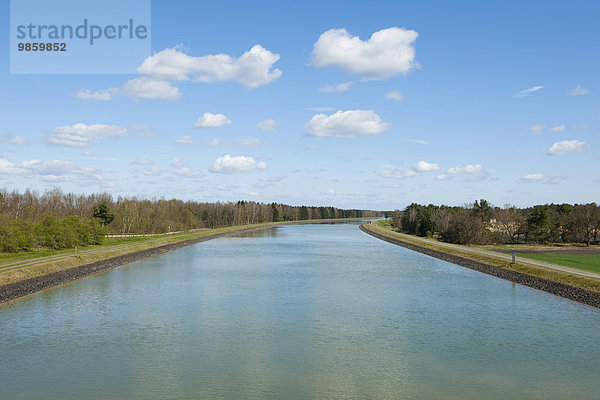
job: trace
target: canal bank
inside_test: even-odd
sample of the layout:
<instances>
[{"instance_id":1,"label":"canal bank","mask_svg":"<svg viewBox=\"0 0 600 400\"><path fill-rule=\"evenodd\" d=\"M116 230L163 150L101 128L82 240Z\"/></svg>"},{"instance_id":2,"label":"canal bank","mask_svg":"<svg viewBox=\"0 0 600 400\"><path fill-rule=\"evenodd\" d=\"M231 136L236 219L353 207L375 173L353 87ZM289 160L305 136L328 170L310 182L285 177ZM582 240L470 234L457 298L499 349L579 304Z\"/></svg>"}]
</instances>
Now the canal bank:
<instances>
[{"instance_id":1,"label":"canal bank","mask_svg":"<svg viewBox=\"0 0 600 400\"><path fill-rule=\"evenodd\" d=\"M118 249L124 254L115 255L110 249L106 249L106 257L101 254L96 256L96 260L86 262L84 258L80 258L76 255L66 257L51 262L59 265L58 269L51 272L5 284L0 286L0 304L47 289L103 272L127 264L166 253L181 248L225 236L235 235L277 226L296 224L308 224L335 223L352 221L354 219L328 219L322 220L289 221L276 223L257 224L253 226L247 226L231 227L214 229L215 233L208 231L201 232L199 237L157 245L139 250ZM28 259L23 262L23 268L34 268L35 266L28 265ZM62 269L59 264L65 264Z\"/></svg>"},{"instance_id":2,"label":"canal bank","mask_svg":"<svg viewBox=\"0 0 600 400\"><path fill-rule=\"evenodd\" d=\"M593 307L600 308L600 293L544 278L527 274L517 271L506 269L501 267L436 250L398 239L382 233L375 230L372 225L364 223L359 228L364 232L378 239L439 259L487 274L523 285L571 300L588 305Z\"/></svg>"}]
</instances>

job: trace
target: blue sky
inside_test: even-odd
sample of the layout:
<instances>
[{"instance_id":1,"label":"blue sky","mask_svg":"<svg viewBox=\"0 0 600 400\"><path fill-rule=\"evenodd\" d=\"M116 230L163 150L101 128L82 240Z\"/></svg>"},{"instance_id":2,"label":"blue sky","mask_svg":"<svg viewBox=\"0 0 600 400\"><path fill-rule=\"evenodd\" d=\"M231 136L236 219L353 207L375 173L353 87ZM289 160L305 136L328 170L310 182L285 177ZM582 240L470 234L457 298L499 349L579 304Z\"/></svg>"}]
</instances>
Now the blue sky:
<instances>
[{"instance_id":1,"label":"blue sky","mask_svg":"<svg viewBox=\"0 0 600 400\"><path fill-rule=\"evenodd\" d=\"M600 2L391 1L387 2L172 2L153 0L152 5L152 58L139 60L138 74L10 75L9 28L0 44L3 59L0 72L0 188L42 191L56 187L78 193L106 191L116 196L181 198L203 201L234 201L243 199L294 204L329 205L348 208L396 209L412 202L459 205L482 197L499 206L509 203L521 206L550 202L597 202L600 191L600 99L600 54L598 50ZM2 10L4 21L9 20L9 2L4 0Z\"/></svg>"}]
</instances>

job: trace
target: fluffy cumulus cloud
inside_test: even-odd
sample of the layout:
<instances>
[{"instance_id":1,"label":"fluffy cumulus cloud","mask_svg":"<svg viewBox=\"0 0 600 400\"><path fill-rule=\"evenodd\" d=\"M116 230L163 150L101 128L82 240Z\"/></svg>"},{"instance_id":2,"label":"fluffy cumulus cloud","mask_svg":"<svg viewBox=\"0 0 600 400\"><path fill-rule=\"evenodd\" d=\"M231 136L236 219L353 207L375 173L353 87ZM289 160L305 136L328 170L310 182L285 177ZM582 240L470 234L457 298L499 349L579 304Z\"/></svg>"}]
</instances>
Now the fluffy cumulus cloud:
<instances>
[{"instance_id":1,"label":"fluffy cumulus cloud","mask_svg":"<svg viewBox=\"0 0 600 400\"><path fill-rule=\"evenodd\" d=\"M314 115L306 125L307 132L310 136L344 138L352 138L358 136L374 136L378 135L389 127L389 124L382 121L380 117L371 110L351 110L343 111L341 110L331 115L319 114Z\"/></svg>"},{"instance_id":2,"label":"fluffy cumulus cloud","mask_svg":"<svg viewBox=\"0 0 600 400\"><path fill-rule=\"evenodd\" d=\"M48 144L71 147L89 147L93 145L97 137L111 137L115 138L125 136L128 134L127 129L119 126L113 125L96 124L88 125L81 123L69 126L59 126L54 129L53 133L48 139Z\"/></svg>"},{"instance_id":3,"label":"fluffy cumulus cloud","mask_svg":"<svg viewBox=\"0 0 600 400\"><path fill-rule=\"evenodd\" d=\"M178 88L171 85L171 83L165 80L149 78L147 77L139 77L128 81L123 86L122 93L128 96L135 98L157 100L172 100L180 97L180 93Z\"/></svg>"},{"instance_id":4,"label":"fluffy cumulus cloud","mask_svg":"<svg viewBox=\"0 0 600 400\"><path fill-rule=\"evenodd\" d=\"M42 181L49 182L57 182L79 178L89 180L100 179L101 177L98 170L91 168L82 167L70 161L56 160L52 160L44 161L37 159L28 160L17 163L10 162L6 159L0 158L0 174L9 175L16 175L33 177L38 176Z\"/></svg>"},{"instance_id":5,"label":"fluffy cumulus cloud","mask_svg":"<svg viewBox=\"0 0 600 400\"><path fill-rule=\"evenodd\" d=\"M565 153L572 152L582 152L583 150L588 144L587 142L576 140L565 140L563 141L554 143L550 148L547 153L550 155L561 155Z\"/></svg>"},{"instance_id":6,"label":"fluffy cumulus cloud","mask_svg":"<svg viewBox=\"0 0 600 400\"><path fill-rule=\"evenodd\" d=\"M393 169L387 169L381 172L381 176L386 178L399 179L404 179L410 177L414 177L418 175L418 173L413 170L404 171L396 168L391 168Z\"/></svg>"},{"instance_id":7,"label":"fluffy cumulus cloud","mask_svg":"<svg viewBox=\"0 0 600 400\"><path fill-rule=\"evenodd\" d=\"M515 98L522 98L530 95L544 88L544 86L536 86L526 89L520 91L513 96Z\"/></svg>"},{"instance_id":8,"label":"fluffy cumulus cloud","mask_svg":"<svg viewBox=\"0 0 600 400\"><path fill-rule=\"evenodd\" d=\"M269 51L259 45L255 45L238 58L225 54L219 54L196 57L188 54L182 46L165 49L145 59L138 69L139 77L130 80L120 87L97 90L80 90L75 93L78 98L84 100L92 100L107 101L112 99L116 96L124 96L138 99L161 100L173 100L180 97L180 90L171 83L177 81L191 80L204 83L224 81L233 81L251 89L266 85L279 78L282 73L279 69L273 68L273 64L279 60L280 56Z\"/></svg>"},{"instance_id":9,"label":"fluffy cumulus cloud","mask_svg":"<svg viewBox=\"0 0 600 400\"><path fill-rule=\"evenodd\" d=\"M171 81L192 80L202 82L234 81L248 88L256 88L270 83L280 77L282 73L279 69L273 69L273 64L279 60L280 56L271 52L259 45L255 45L238 58L225 54L208 55L197 57L188 55L182 47L168 48L145 59L137 71L144 76Z\"/></svg>"},{"instance_id":10,"label":"fluffy cumulus cloud","mask_svg":"<svg viewBox=\"0 0 600 400\"><path fill-rule=\"evenodd\" d=\"M261 121L257 124L256 128L263 131L274 131L277 125L277 122L272 119L266 119L262 121Z\"/></svg>"},{"instance_id":11,"label":"fluffy cumulus cloud","mask_svg":"<svg viewBox=\"0 0 600 400\"><path fill-rule=\"evenodd\" d=\"M199 118L193 128L213 128L225 126L231 124L231 120L226 116L224 114L220 114L204 113L202 117Z\"/></svg>"},{"instance_id":12,"label":"fluffy cumulus cloud","mask_svg":"<svg viewBox=\"0 0 600 400\"><path fill-rule=\"evenodd\" d=\"M440 170L440 167L435 163L429 163L425 161L419 161L413 166L413 170L420 173Z\"/></svg>"},{"instance_id":13,"label":"fluffy cumulus cloud","mask_svg":"<svg viewBox=\"0 0 600 400\"><path fill-rule=\"evenodd\" d=\"M174 174L178 176L185 177L198 177L202 175L202 171L201 170L188 167L180 167L182 168L177 168L174 170Z\"/></svg>"},{"instance_id":14,"label":"fluffy cumulus cloud","mask_svg":"<svg viewBox=\"0 0 600 400\"><path fill-rule=\"evenodd\" d=\"M81 90L76 93L77 98L84 100L94 100L107 101L112 99L117 96L124 96L136 99L163 100L173 100L180 97L180 93L178 88L173 86L169 81L161 79L156 79L149 77L139 77L127 81L122 87L105 89L95 91L89 90Z\"/></svg>"},{"instance_id":15,"label":"fluffy cumulus cloud","mask_svg":"<svg viewBox=\"0 0 600 400\"><path fill-rule=\"evenodd\" d=\"M368 40L362 40L357 36L353 36L344 29L332 29L321 34L319 38L313 47L312 56L313 64L317 67L336 66L350 73L362 74L366 80L384 80L398 74L405 74L416 67L414 43L419 35L416 31L395 27L381 30L372 34Z\"/></svg>"},{"instance_id":16,"label":"fluffy cumulus cloud","mask_svg":"<svg viewBox=\"0 0 600 400\"><path fill-rule=\"evenodd\" d=\"M572 96L579 96L589 94L589 90L580 86L581 85L577 85L576 88L572 89L568 94Z\"/></svg>"},{"instance_id":17,"label":"fluffy cumulus cloud","mask_svg":"<svg viewBox=\"0 0 600 400\"><path fill-rule=\"evenodd\" d=\"M353 84L352 80L347 82L345 82L334 85L327 85L318 89L320 91L318 92L331 93L339 93L344 92L349 90Z\"/></svg>"},{"instance_id":18,"label":"fluffy cumulus cloud","mask_svg":"<svg viewBox=\"0 0 600 400\"><path fill-rule=\"evenodd\" d=\"M437 163L431 163L421 160L416 163L410 170L403 170L396 168L389 168L383 171L380 175L386 178L401 179L417 176L424 173L441 170Z\"/></svg>"},{"instance_id":19,"label":"fluffy cumulus cloud","mask_svg":"<svg viewBox=\"0 0 600 400\"><path fill-rule=\"evenodd\" d=\"M400 101L404 99L404 96L398 91L391 91L387 93L385 97L386 99L391 100Z\"/></svg>"},{"instance_id":20,"label":"fluffy cumulus cloud","mask_svg":"<svg viewBox=\"0 0 600 400\"><path fill-rule=\"evenodd\" d=\"M267 167L264 162L256 162L253 157L239 156L232 156L228 154L218 158L217 158L209 170L215 173L234 173L245 172L255 170L265 170Z\"/></svg>"},{"instance_id":21,"label":"fluffy cumulus cloud","mask_svg":"<svg viewBox=\"0 0 600 400\"><path fill-rule=\"evenodd\" d=\"M530 129L532 134L541 134L548 130L552 132L561 132L565 130L566 126L563 124L548 128L547 126L541 124L532 125Z\"/></svg>"},{"instance_id":22,"label":"fluffy cumulus cloud","mask_svg":"<svg viewBox=\"0 0 600 400\"><path fill-rule=\"evenodd\" d=\"M468 164L465 166L459 165L455 167L449 168L447 171L448 174L458 174L479 175L483 175L487 173L483 166L480 164Z\"/></svg>"}]
</instances>

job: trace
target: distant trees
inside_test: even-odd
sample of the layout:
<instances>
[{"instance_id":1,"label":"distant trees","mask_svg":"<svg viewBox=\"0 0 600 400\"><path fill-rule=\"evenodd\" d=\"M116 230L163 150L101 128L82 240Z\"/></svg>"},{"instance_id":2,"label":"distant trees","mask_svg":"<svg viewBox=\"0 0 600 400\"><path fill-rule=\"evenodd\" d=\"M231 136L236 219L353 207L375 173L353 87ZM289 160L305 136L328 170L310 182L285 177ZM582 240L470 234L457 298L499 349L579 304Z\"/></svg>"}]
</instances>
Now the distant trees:
<instances>
[{"instance_id":1,"label":"distant trees","mask_svg":"<svg viewBox=\"0 0 600 400\"><path fill-rule=\"evenodd\" d=\"M55 249L71 248L77 246L83 246L101 243L105 237L106 231L97 219L87 219L74 215L60 219L50 215L48 215L37 223L19 220L13 220L7 225L0 225L0 252L18 252L31 250L33 246Z\"/></svg>"},{"instance_id":2,"label":"distant trees","mask_svg":"<svg viewBox=\"0 0 600 400\"><path fill-rule=\"evenodd\" d=\"M134 197L119 197L115 200L107 193L86 195L65 194L58 190L52 190L41 194L28 190L22 193L15 191L9 192L5 189L0 189L0 252L25 251L35 247L64 248L99 243L106 232L123 234L132 233L161 233L202 228L212 228L268 222L291 221L313 219L371 217L380 216L379 212L364 210L351 210L326 207L293 206L275 203L266 204L249 201L205 203L172 199L141 199Z\"/></svg>"},{"instance_id":3,"label":"distant trees","mask_svg":"<svg viewBox=\"0 0 600 400\"><path fill-rule=\"evenodd\" d=\"M393 227L403 232L421 236L432 236L437 234L439 239L447 242L463 244L510 243L526 242L535 243L580 243L588 245L600 241L600 207L594 203L586 204L553 204L537 205L522 210L509 205L502 208L492 206L486 199L480 199L471 204L459 207L411 204L402 211L397 210L391 213Z\"/></svg>"},{"instance_id":4,"label":"distant trees","mask_svg":"<svg viewBox=\"0 0 600 400\"><path fill-rule=\"evenodd\" d=\"M104 201L98 205L94 207L93 212L93 218L98 219L104 227L108 225L115 219L115 215L109 211L108 203Z\"/></svg>"}]
</instances>

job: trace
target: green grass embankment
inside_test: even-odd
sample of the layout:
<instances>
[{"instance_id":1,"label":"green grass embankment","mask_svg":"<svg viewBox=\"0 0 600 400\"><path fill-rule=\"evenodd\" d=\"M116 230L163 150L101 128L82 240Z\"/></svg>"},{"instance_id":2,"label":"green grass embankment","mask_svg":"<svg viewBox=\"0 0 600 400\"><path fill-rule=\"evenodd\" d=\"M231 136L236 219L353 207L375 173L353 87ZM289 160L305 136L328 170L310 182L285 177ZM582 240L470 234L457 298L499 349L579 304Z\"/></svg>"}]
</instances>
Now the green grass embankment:
<instances>
[{"instance_id":1,"label":"green grass embankment","mask_svg":"<svg viewBox=\"0 0 600 400\"><path fill-rule=\"evenodd\" d=\"M339 222L348 221L352 219L331 219L329 220L310 220L254 224L220 228L158 236L140 237L106 238L103 244L78 248L75 255L75 249L58 250L38 249L29 252L0 254L0 286L14 283L68 269L119 256L133 253L165 245L222 234L233 233L251 228L258 228L291 224Z\"/></svg>"},{"instance_id":2,"label":"green grass embankment","mask_svg":"<svg viewBox=\"0 0 600 400\"><path fill-rule=\"evenodd\" d=\"M545 262L569 267L593 272L600 273L600 254L568 254L546 253L516 253L516 256Z\"/></svg>"},{"instance_id":3,"label":"green grass embankment","mask_svg":"<svg viewBox=\"0 0 600 400\"><path fill-rule=\"evenodd\" d=\"M366 228L384 236L404 242L423 247L443 253L452 255L494 266L503 269L515 271L529 275L568 285L574 287L600 293L600 280L595 278L581 276L561 271L534 265L520 261L513 263L502 258L474 253L469 247L465 246L452 245L451 247L445 245L432 238L422 238L397 232L391 226L389 220L380 220L365 224ZM530 256L537 256L540 254L519 254L523 257L534 258ZM551 256L564 256L556 254ZM549 260L542 260L548 262L553 262Z\"/></svg>"}]
</instances>

